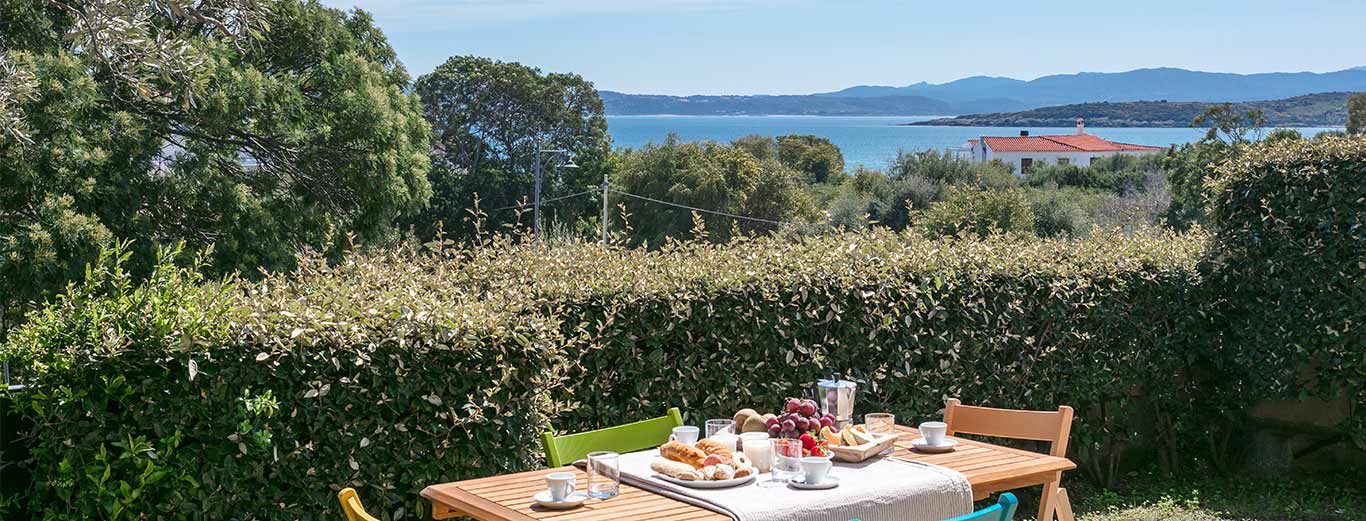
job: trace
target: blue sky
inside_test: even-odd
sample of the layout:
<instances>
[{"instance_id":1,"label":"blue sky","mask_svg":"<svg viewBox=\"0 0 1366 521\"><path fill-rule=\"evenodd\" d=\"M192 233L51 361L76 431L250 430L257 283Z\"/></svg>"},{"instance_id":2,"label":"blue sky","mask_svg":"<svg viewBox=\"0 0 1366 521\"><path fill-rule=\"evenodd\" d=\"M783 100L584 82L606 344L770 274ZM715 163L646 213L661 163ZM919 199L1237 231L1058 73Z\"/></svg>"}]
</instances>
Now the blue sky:
<instances>
[{"instance_id":1,"label":"blue sky","mask_svg":"<svg viewBox=\"0 0 1366 521\"><path fill-rule=\"evenodd\" d=\"M414 77L430 71L451 55L472 54L536 66L544 70L579 73L602 90L665 94L792 94L830 91L857 84L902 85L923 81L938 83L972 75L1007 76L1026 80L1049 74L1095 71L1106 72L1163 66L1222 72L1333 71L1366 64L1366 40L1360 37L1366 2L1343 0L1265 1L1146 0L1121 2L1059 0L972 1L774 0L322 0L326 4L342 8L359 7L372 13Z\"/></svg>"}]
</instances>

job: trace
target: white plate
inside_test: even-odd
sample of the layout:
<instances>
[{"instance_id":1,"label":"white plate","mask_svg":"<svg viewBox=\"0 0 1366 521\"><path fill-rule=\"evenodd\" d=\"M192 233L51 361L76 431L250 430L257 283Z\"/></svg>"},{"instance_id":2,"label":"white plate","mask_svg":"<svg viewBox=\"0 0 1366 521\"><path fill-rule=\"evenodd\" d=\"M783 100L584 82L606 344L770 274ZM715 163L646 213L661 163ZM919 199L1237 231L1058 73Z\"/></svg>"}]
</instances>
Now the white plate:
<instances>
[{"instance_id":1,"label":"white plate","mask_svg":"<svg viewBox=\"0 0 1366 521\"><path fill-rule=\"evenodd\" d=\"M740 478L735 478L727 480L699 481L693 481L683 480L660 474L655 474L656 478L685 487L700 489L715 489L728 488L743 485L754 481L756 476L753 474Z\"/></svg>"},{"instance_id":2,"label":"white plate","mask_svg":"<svg viewBox=\"0 0 1366 521\"><path fill-rule=\"evenodd\" d=\"M546 490L534 495L533 499L542 507L553 509L564 509L576 507L582 504L588 497L587 493L577 491L571 494L560 501L553 501L549 490Z\"/></svg>"},{"instance_id":3,"label":"white plate","mask_svg":"<svg viewBox=\"0 0 1366 521\"><path fill-rule=\"evenodd\" d=\"M792 488L807 490L820 490L833 488L839 485L840 479L835 476L827 476L823 482L811 484L806 483L795 478L792 478L788 483Z\"/></svg>"},{"instance_id":4,"label":"white plate","mask_svg":"<svg viewBox=\"0 0 1366 521\"><path fill-rule=\"evenodd\" d=\"M917 438L911 441L913 447L916 451L930 453L939 453L953 451L958 442L951 438L946 438L943 443L936 445L931 445L923 438Z\"/></svg>"}]
</instances>

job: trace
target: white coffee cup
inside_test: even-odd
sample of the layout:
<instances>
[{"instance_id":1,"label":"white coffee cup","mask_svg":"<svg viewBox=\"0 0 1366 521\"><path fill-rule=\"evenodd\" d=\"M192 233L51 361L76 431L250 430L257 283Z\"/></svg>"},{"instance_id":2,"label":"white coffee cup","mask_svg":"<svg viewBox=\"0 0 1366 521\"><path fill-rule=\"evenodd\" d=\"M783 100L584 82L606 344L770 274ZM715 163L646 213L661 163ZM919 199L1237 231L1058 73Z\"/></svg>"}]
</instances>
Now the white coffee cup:
<instances>
[{"instance_id":1,"label":"white coffee cup","mask_svg":"<svg viewBox=\"0 0 1366 521\"><path fill-rule=\"evenodd\" d=\"M562 501L574 492L576 476L571 472L554 472L546 475L546 482L552 501Z\"/></svg>"},{"instance_id":2,"label":"white coffee cup","mask_svg":"<svg viewBox=\"0 0 1366 521\"><path fill-rule=\"evenodd\" d=\"M928 445L934 446L941 445L945 442L945 438L947 430L947 423L938 421L925 422L920 424L918 429Z\"/></svg>"},{"instance_id":3,"label":"white coffee cup","mask_svg":"<svg viewBox=\"0 0 1366 521\"><path fill-rule=\"evenodd\" d=\"M696 444L699 436L700 428L693 426L681 426L673 428L669 439L690 445Z\"/></svg>"},{"instance_id":4,"label":"white coffee cup","mask_svg":"<svg viewBox=\"0 0 1366 521\"><path fill-rule=\"evenodd\" d=\"M805 477L804 482L808 484L816 484L823 483L827 478L829 473L833 466L831 459L826 457L803 457L800 462Z\"/></svg>"}]
</instances>

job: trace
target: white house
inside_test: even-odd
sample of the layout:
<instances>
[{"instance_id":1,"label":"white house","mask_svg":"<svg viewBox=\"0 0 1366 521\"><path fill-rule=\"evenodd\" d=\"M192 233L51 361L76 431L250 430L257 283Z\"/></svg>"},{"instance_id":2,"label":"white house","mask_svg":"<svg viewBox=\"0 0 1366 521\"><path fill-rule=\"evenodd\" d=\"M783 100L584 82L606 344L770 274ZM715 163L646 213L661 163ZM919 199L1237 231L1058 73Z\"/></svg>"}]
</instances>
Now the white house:
<instances>
[{"instance_id":1,"label":"white house","mask_svg":"<svg viewBox=\"0 0 1366 521\"><path fill-rule=\"evenodd\" d=\"M1143 155L1161 153L1166 148L1109 141L1085 132L1083 120L1078 118L1075 135L1029 136L1028 131L1021 131L1019 136L983 136L979 139L969 140L965 147L949 150L964 157L969 157L976 162L999 160L1012 166L1017 175L1023 175L1031 166L1051 163L1058 164L1070 164L1086 167L1099 158L1116 155Z\"/></svg>"}]
</instances>

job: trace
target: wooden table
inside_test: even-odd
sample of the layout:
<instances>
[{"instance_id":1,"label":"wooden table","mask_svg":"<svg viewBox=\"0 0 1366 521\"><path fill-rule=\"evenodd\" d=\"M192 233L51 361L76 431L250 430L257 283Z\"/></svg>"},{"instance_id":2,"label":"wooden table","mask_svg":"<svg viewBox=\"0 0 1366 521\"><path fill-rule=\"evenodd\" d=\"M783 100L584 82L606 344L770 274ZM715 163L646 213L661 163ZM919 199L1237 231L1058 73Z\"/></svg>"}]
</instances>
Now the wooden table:
<instances>
[{"instance_id":1,"label":"wooden table","mask_svg":"<svg viewBox=\"0 0 1366 521\"><path fill-rule=\"evenodd\" d=\"M590 500L579 508L568 510L551 510L538 507L530 496L545 489L544 476L550 472L571 471L579 474L578 483L586 484L587 475L573 467L563 467L428 486L420 494L432 502L434 519L445 519L466 515L487 521L528 521L546 519L557 521L594 521L616 519L634 519L656 521L727 521L728 516L633 487L623 481L618 497L604 501ZM901 435L891 456L930 463L959 471L970 481L975 500L981 500L994 493L1043 484L1057 479L1061 472L1076 468L1068 459L959 438L956 451L942 454L923 454L911 451L911 440L920 436L914 428L898 426Z\"/></svg>"}]
</instances>

